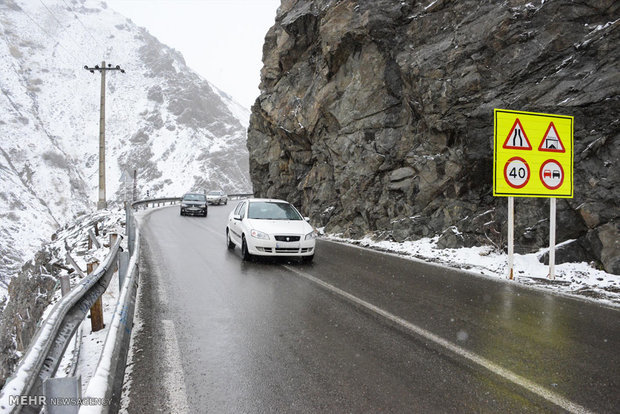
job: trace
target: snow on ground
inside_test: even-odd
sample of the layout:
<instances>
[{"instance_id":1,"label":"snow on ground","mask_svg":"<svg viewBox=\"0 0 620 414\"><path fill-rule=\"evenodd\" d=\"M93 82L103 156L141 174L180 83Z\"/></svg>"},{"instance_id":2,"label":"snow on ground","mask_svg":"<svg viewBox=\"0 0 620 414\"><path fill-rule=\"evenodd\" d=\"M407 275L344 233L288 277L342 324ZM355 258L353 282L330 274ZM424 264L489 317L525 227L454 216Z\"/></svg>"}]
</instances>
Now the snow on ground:
<instances>
[{"instance_id":1,"label":"snow on ground","mask_svg":"<svg viewBox=\"0 0 620 414\"><path fill-rule=\"evenodd\" d=\"M116 272L110 281L108 287L102 296L104 328L96 332L92 332L90 317L85 318L78 333L81 331L81 344L77 369L77 373L81 376L81 390L85 391L98 365L115 310L119 295L119 289L118 272Z\"/></svg>"},{"instance_id":2,"label":"snow on ground","mask_svg":"<svg viewBox=\"0 0 620 414\"><path fill-rule=\"evenodd\" d=\"M97 365L119 295L118 272L116 272L110 281L108 287L102 296L104 323L104 329L92 333L89 313L72 338L57 372L57 377L71 376L75 373L81 376L84 391ZM122 223L125 218L124 210L103 210L97 211L83 217L77 225L67 227L58 231L59 239L51 245L59 250L57 260L62 261L66 255L68 248L72 251L76 264L85 272L87 263L96 260L101 264L109 252L109 248L105 246L109 241L108 237L103 235L103 230L97 239L101 245L100 249L87 250L85 241L89 238L88 232L93 229L92 224L99 223L100 228L105 229L106 234L112 233L125 234ZM58 290L42 317L42 321L46 319L50 311L61 298L60 290ZM75 287L82 279L75 272L71 274L71 286ZM123 239L121 244L124 249L127 245L127 240Z\"/></svg>"},{"instance_id":3,"label":"snow on ground","mask_svg":"<svg viewBox=\"0 0 620 414\"><path fill-rule=\"evenodd\" d=\"M610 274L594 268L590 263L573 263L555 264L555 280L548 280L549 267L539 262L538 257L547 252L548 247L535 253L529 254L515 254L513 271L516 283L547 289L555 292L592 299L604 304L615 306L620 306L620 276ZM329 240L337 241L400 255L406 258L417 259L446 266L465 270L483 275L507 280L508 273L507 254L500 252L489 246L455 249L441 249L436 247L439 237L426 238L415 241L406 241L401 243L386 241L375 241L368 237L358 240L344 238L339 235L329 234L323 236Z\"/></svg>"}]
</instances>

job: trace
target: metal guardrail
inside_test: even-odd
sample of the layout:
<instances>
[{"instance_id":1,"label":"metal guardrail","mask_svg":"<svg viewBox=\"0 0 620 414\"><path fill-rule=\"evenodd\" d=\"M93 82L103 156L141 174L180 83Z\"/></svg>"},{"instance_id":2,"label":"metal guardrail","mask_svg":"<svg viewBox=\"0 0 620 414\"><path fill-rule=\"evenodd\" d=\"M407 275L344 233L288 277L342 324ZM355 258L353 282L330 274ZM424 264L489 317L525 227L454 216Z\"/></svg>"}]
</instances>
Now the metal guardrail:
<instances>
[{"instance_id":1,"label":"metal guardrail","mask_svg":"<svg viewBox=\"0 0 620 414\"><path fill-rule=\"evenodd\" d=\"M79 409L80 413L105 413L118 411L132 328L139 274L139 233L132 210L152 205L153 207L180 202L181 197L167 197L136 201L126 211L126 234L129 252L122 252L121 245L122 236L118 237L110 252L95 271L82 280L73 290L59 301L39 329L28 350L14 373L5 384L0 394L0 412L19 413L39 413L45 404L44 383L54 377L69 342L93 305L105 291L118 265L121 292L107 336L99 363L85 393L81 398L102 401L109 401L109 405L84 405ZM240 194L228 194L229 198L250 197L254 194L242 193ZM10 400L19 398L20 403L16 404Z\"/></svg>"},{"instance_id":2,"label":"metal guardrail","mask_svg":"<svg viewBox=\"0 0 620 414\"><path fill-rule=\"evenodd\" d=\"M139 281L140 233L135 221L131 208L127 208L126 232L129 238L129 245L134 247L130 249L131 258L127 255L128 262L125 274L119 273L121 288L120 294L97 368L89 383L83 398L92 401L105 401L109 404L84 405L79 409L79 414L118 412L119 408L133 323L134 312L136 304L136 297Z\"/></svg>"},{"instance_id":3,"label":"metal guardrail","mask_svg":"<svg viewBox=\"0 0 620 414\"><path fill-rule=\"evenodd\" d=\"M228 194L228 197L231 198L231 197L238 198L252 197L255 195L252 193L241 193L239 194Z\"/></svg>"},{"instance_id":4,"label":"metal guardrail","mask_svg":"<svg viewBox=\"0 0 620 414\"><path fill-rule=\"evenodd\" d=\"M134 209L138 209L142 207L147 207L150 205L153 207L164 206L167 204L175 204L181 201L181 197L166 197L162 198L156 198L137 201L131 204ZM229 199L234 198L238 198L253 197L253 193L236 193L234 194L228 194Z\"/></svg>"},{"instance_id":5,"label":"metal guardrail","mask_svg":"<svg viewBox=\"0 0 620 414\"><path fill-rule=\"evenodd\" d=\"M150 204L154 207L162 206L167 204L165 203L174 204L181 201L181 197L167 197L165 198L159 198L149 199L137 201L132 204L133 209L138 209L142 207L147 208Z\"/></svg>"},{"instance_id":6,"label":"metal guardrail","mask_svg":"<svg viewBox=\"0 0 620 414\"><path fill-rule=\"evenodd\" d=\"M36 335L13 375L5 384L0 395L0 409L15 412L35 413L40 411L44 403L43 392L43 385L46 379L52 378L55 374L70 340L92 306L105 291L116 268L120 245L122 237L119 236L108 255L97 268L56 304ZM20 405L12 403L11 398L19 397L26 400L28 405Z\"/></svg>"}]
</instances>

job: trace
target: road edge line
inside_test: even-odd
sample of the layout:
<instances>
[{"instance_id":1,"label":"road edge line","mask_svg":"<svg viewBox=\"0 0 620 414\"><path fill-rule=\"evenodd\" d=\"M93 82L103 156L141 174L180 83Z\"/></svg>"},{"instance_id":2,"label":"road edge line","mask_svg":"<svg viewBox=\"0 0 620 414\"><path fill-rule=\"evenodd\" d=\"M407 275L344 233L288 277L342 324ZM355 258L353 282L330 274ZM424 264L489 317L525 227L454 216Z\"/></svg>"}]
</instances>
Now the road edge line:
<instances>
[{"instance_id":1,"label":"road edge line","mask_svg":"<svg viewBox=\"0 0 620 414\"><path fill-rule=\"evenodd\" d=\"M167 338L164 342L164 355L171 368L164 373L164 386L170 398L168 402L169 408L172 408L171 412L180 413L190 413L188 402L188 398L185 386L185 381L180 354L180 349L178 343L175 326L173 320L161 320L163 333L162 338Z\"/></svg>"}]
</instances>

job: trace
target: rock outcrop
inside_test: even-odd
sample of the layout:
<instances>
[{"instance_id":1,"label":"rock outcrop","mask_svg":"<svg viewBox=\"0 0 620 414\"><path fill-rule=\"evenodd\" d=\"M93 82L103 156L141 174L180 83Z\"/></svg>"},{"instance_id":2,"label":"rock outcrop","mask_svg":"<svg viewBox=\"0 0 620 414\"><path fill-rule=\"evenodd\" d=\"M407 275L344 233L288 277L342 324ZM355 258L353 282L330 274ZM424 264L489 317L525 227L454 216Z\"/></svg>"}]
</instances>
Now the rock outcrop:
<instances>
[{"instance_id":1,"label":"rock outcrop","mask_svg":"<svg viewBox=\"0 0 620 414\"><path fill-rule=\"evenodd\" d=\"M372 232L376 237L403 240L439 235L441 247L457 247L489 242L503 249L506 235L506 199L492 197L493 108L499 108L574 115L574 199L558 199L558 242L575 238L573 256L599 260L608 272L620 274L620 233L618 223L620 132L620 3L613 0L577 1L507 1L283 0L273 27L267 33L264 46L261 94L253 106L248 135L251 177L256 195L289 199L327 231L357 238ZM521 253L535 250L548 244L548 199L517 198L515 241Z\"/></svg>"},{"instance_id":2,"label":"rock outcrop","mask_svg":"<svg viewBox=\"0 0 620 414\"><path fill-rule=\"evenodd\" d=\"M4 386L5 381L13 372L19 360L29 347L31 341L37 330L42 314L50 303L56 290L58 269L50 264L52 256L49 251L40 250L32 260L24 265L18 275L11 279L8 291L10 299L1 304L0 323L0 385Z\"/></svg>"}]
</instances>

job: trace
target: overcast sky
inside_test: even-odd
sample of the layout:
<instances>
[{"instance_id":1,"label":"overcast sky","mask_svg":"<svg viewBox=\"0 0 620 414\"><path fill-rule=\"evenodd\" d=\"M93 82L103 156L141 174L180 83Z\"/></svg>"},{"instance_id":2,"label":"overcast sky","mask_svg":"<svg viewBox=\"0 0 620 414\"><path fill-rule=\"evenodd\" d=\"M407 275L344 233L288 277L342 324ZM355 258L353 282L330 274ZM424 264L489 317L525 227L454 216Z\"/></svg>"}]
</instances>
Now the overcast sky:
<instances>
[{"instance_id":1,"label":"overcast sky","mask_svg":"<svg viewBox=\"0 0 620 414\"><path fill-rule=\"evenodd\" d=\"M239 103L249 109L259 93L260 71L262 67L262 48L265 35L270 27L274 24L276 12L281 0L106 0L108 6L146 29L163 43L181 52L189 66L213 84L230 95Z\"/></svg>"}]
</instances>

